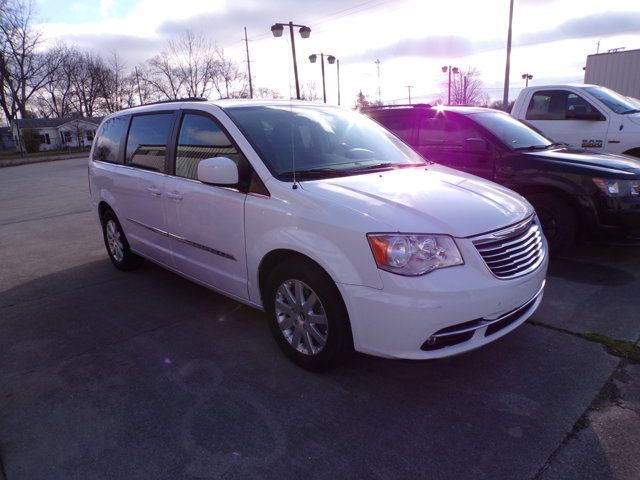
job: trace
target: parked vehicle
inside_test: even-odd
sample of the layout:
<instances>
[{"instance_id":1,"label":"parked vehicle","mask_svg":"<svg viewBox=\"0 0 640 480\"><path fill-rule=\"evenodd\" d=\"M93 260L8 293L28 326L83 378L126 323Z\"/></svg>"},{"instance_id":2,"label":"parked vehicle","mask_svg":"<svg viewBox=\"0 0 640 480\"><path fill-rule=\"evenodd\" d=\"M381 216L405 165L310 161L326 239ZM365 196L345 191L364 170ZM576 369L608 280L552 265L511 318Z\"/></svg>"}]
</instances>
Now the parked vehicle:
<instances>
[{"instance_id":1,"label":"parked vehicle","mask_svg":"<svg viewBox=\"0 0 640 480\"><path fill-rule=\"evenodd\" d=\"M112 263L121 270L134 269L144 257L194 281L244 303L266 311L275 340L286 355L303 368L320 371L336 364L352 349L385 357L423 359L449 356L477 348L506 334L527 320L541 302L547 265L547 247L532 206L522 197L498 185L426 161L390 133L362 115L312 104L244 101L199 102L187 101L137 107L107 116L100 128L91 154L89 177L92 200Z\"/></svg>"},{"instance_id":2,"label":"parked vehicle","mask_svg":"<svg viewBox=\"0 0 640 480\"><path fill-rule=\"evenodd\" d=\"M596 234L628 239L640 239L640 160L627 156L598 153L569 147L552 141L504 113L495 110L473 107L432 107L424 105L380 107L369 109L366 113L410 144L427 159L494 181L521 194L533 204L537 212L552 252L559 252L571 245L579 232L591 235Z\"/></svg>"},{"instance_id":3,"label":"parked vehicle","mask_svg":"<svg viewBox=\"0 0 640 480\"><path fill-rule=\"evenodd\" d=\"M534 86L523 89L517 98L512 109L511 115L535 128L556 141L563 142L573 146L605 152L622 154L640 157L640 110L636 102L610 89L596 85L578 84L568 85Z\"/></svg>"}]
</instances>

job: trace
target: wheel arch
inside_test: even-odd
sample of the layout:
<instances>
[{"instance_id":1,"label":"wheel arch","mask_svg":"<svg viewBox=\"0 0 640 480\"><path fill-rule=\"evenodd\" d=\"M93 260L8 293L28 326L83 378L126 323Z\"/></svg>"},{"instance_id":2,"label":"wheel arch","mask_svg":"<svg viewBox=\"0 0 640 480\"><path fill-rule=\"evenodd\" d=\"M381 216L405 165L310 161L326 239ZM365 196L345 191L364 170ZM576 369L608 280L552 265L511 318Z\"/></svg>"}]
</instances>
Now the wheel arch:
<instances>
[{"instance_id":1,"label":"wheel arch","mask_svg":"<svg viewBox=\"0 0 640 480\"><path fill-rule=\"evenodd\" d=\"M114 213L115 216L115 212L113 209L105 200L101 200L98 205L98 211L99 217L101 224L104 214L108 211L110 211Z\"/></svg>"},{"instance_id":2,"label":"wheel arch","mask_svg":"<svg viewBox=\"0 0 640 480\"><path fill-rule=\"evenodd\" d=\"M584 228L593 225L597 222L597 217L592 202L585 197L580 197L561 188L551 185L518 185L510 187L526 198L531 195L548 195L562 199L571 209L577 221L580 228Z\"/></svg>"},{"instance_id":3,"label":"wheel arch","mask_svg":"<svg viewBox=\"0 0 640 480\"><path fill-rule=\"evenodd\" d=\"M264 255L259 264L258 271L258 285L260 293L260 298L264 306L264 293L269 274L276 265L281 262L296 258L302 261L311 263L327 275L329 279L336 283L335 279L331 275L321 264L309 256L295 250L284 248L280 248L271 251Z\"/></svg>"},{"instance_id":4,"label":"wheel arch","mask_svg":"<svg viewBox=\"0 0 640 480\"><path fill-rule=\"evenodd\" d=\"M640 147L635 147L622 152L623 154L640 158Z\"/></svg>"}]
</instances>

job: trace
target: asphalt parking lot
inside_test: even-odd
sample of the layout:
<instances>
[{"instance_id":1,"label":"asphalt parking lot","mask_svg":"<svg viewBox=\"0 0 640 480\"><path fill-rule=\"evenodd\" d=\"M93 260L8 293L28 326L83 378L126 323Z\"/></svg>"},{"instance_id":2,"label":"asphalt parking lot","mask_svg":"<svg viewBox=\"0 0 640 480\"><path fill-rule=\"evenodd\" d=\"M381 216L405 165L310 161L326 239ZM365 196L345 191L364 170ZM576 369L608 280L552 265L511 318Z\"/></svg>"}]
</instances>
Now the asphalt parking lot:
<instances>
[{"instance_id":1,"label":"asphalt parking lot","mask_svg":"<svg viewBox=\"0 0 640 480\"><path fill-rule=\"evenodd\" d=\"M588 244L577 247L568 257L552 261L545 300L532 320L508 336L480 350L449 359L426 362L388 361L358 354L347 366L322 375L308 373L287 362L271 338L263 314L205 289L148 263L135 272L124 274L111 267L89 205L86 160L76 159L0 169L0 459L7 479L355 478L506 479L640 478L640 367L637 347L640 336L640 247Z\"/></svg>"}]
</instances>

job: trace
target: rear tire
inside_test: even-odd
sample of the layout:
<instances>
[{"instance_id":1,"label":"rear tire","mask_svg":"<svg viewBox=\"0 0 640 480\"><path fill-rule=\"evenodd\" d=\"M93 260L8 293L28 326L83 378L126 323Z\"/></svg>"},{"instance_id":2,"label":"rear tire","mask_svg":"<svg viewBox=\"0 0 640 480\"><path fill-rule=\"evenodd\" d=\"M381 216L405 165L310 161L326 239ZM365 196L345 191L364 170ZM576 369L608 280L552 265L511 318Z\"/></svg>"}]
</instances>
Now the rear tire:
<instances>
[{"instance_id":1,"label":"rear tire","mask_svg":"<svg viewBox=\"0 0 640 480\"><path fill-rule=\"evenodd\" d=\"M353 343L348 314L339 291L332 279L314 263L302 259L290 259L276 266L268 276L263 295L263 303L269 319L270 328L276 342L286 356L299 366L307 370L315 372L325 371L345 361L353 350Z\"/></svg>"},{"instance_id":2,"label":"rear tire","mask_svg":"<svg viewBox=\"0 0 640 480\"><path fill-rule=\"evenodd\" d=\"M142 258L132 252L123 230L115 214L112 210L106 210L102 216L102 223L103 237L107 252L114 266L120 270L125 271L130 271L139 267L143 262Z\"/></svg>"},{"instance_id":3,"label":"rear tire","mask_svg":"<svg viewBox=\"0 0 640 480\"><path fill-rule=\"evenodd\" d=\"M548 194L531 194L526 199L534 206L549 246L550 253L554 256L563 252L568 248L573 245L576 235L576 220L573 208L561 198Z\"/></svg>"}]
</instances>

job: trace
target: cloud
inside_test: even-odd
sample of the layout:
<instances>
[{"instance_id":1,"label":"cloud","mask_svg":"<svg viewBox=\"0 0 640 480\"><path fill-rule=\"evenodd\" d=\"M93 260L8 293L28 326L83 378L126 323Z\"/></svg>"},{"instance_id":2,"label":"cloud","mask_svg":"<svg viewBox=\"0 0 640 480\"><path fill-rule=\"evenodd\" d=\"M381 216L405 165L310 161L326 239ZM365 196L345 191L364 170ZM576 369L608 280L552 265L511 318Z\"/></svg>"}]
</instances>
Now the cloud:
<instances>
[{"instance_id":1,"label":"cloud","mask_svg":"<svg viewBox=\"0 0 640 480\"><path fill-rule=\"evenodd\" d=\"M633 32L640 32L640 12L605 12L569 20L564 22L552 29L519 35L517 44L536 44L568 39L592 37L604 37Z\"/></svg>"},{"instance_id":2,"label":"cloud","mask_svg":"<svg viewBox=\"0 0 640 480\"><path fill-rule=\"evenodd\" d=\"M98 10L100 16L105 17L109 16L112 12L114 8L114 0L100 0Z\"/></svg>"},{"instance_id":3,"label":"cloud","mask_svg":"<svg viewBox=\"0 0 640 480\"><path fill-rule=\"evenodd\" d=\"M429 36L429 37L409 39L403 39L394 44L387 45L377 48L370 49L364 52L345 58L345 61L355 62L362 61L369 61L373 58L383 59L405 57L444 58L453 58L462 57L490 49L499 48L504 44L504 40L478 41L474 42L465 37L455 36Z\"/></svg>"},{"instance_id":4,"label":"cloud","mask_svg":"<svg viewBox=\"0 0 640 480\"><path fill-rule=\"evenodd\" d=\"M125 62L127 68L132 68L136 64L146 60L160 52L165 46L166 42L164 39L139 37L131 35L111 34L101 34L99 35L87 34L68 35L64 40L70 45L74 45L84 50L97 53L107 60L115 51L124 58Z\"/></svg>"}]
</instances>

